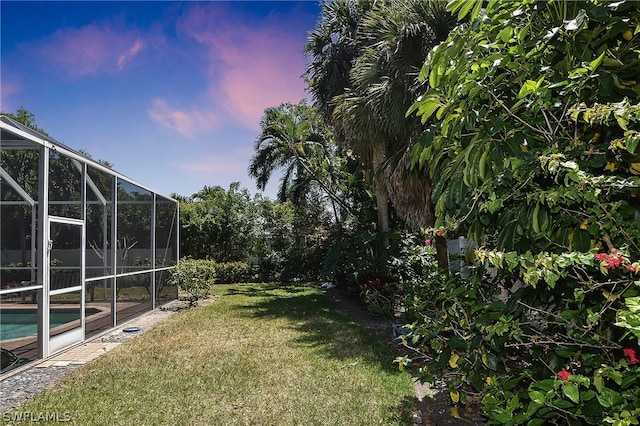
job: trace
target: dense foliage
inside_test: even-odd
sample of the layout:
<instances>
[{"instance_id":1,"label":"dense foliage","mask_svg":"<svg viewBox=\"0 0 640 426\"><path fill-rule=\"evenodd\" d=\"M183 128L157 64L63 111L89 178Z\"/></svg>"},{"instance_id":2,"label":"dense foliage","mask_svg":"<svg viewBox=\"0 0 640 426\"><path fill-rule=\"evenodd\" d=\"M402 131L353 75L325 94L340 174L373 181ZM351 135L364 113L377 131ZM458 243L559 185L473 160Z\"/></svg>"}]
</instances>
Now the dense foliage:
<instances>
[{"instance_id":1,"label":"dense foliage","mask_svg":"<svg viewBox=\"0 0 640 426\"><path fill-rule=\"evenodd\" d=\"M239 183L232 183L227 191L220 186L210 187L205 187L200 191L187 199L183 199L180 206L181 240L181 255L204 259L209 258L221 262L247 260L247 255L252 244L252 227L254 212L252 200L248 191L240 187Z\"/></svg>"},{"instance_id":2,"label":"dense foliage","mask_svg":"<svg viewBox=\"0 0 640 426\"><path fill-rule=\"evenodd\" d=\"M640 83L640 6L634 2L457 1L449 5L461 18L471 13L471 22L459 25L444 43L430 53L420 76L430 86L410 111L419 114L428 129L413 150L413 166L426 170L435 180L437 225L452 233L464 233L480 244L471 280L432 280L420 297L412 299L409 311L414 313L414 343L436 361L421 369L426 379L436 372L448 375L452 402L464 401L467 394L480 394L487 417L495 424L592 423L637 424L640 414L639 393L640 375L637 364L640 238L639 159Z\"/></svg>"},{"instance_id":3,"label":"dense foliage","mask_svg":"<svg viewBox=\"0 0 640 426\"><path fill-rule=\"evenodd\" d=\"M271 281L292 281L296 280L317 281L322 279L322 262L334 224L331 211L318 195L309 194L306 199L297 204L290 202L279 203L257 195L252 198L247 190L240 187L238 183L232 183L227 191L219 186L208 187L188 198L180 197L181 247L181 256L185 258L211 260L218 265L216 270L218 282L233 282L232 278L222 278L222 276L235 277L244 281L252 280ZM229 274L223 273L220 265L240 265L251 265L250 273L235 274L234 267L229 266Z\"/></svg>"}]
</instances>

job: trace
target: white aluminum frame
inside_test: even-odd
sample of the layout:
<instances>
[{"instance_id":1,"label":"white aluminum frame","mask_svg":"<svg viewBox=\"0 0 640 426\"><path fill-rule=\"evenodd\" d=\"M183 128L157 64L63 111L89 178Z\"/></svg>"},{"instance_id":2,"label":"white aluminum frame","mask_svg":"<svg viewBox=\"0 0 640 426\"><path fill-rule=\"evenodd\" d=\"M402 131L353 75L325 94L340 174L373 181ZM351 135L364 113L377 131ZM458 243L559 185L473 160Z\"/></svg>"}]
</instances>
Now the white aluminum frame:
<instances>
[{"instance_id":1,"label":"white aluminum frame","mask_svg":"<svg viewBox=\"0 0 640 426\"><path fill-rule=\"evenodd\" d=\"M7 171L0 168L0 176L24 201L3 202L3 204L28 204L33 209L39 206L36 217L32 210L32 232L37 229L37 234L31 238L31 270L36 270L36 276L32 276L32 284L24 287L0 290L1 295L37 290L38 308L38 357L44 360L56 352L76 343L84 341L85 335L85 309L86 283L101 280L111 280L111 324L113 328L117 325L116 290L117 278L147 273L151 273L151 297L152 309L156 309L156 273L175 268L179 261L179 205L177 200L153 190L97 162L92 160L56 141L38 133L4 116L0 116L0 129L13 134L18 138L0 141L0 146L13 149L39 148L39 171L38 200L34 200ZM151 263L148 269L123 273L118 273L117 252L118 185L120 180L136 186L152 194L151 207ZM50 289L49 275L50 255L49 249L51 223L60 223L81 226L81 286L55 290ZM52 151L71 159L80 173L81 179L80 199L81 209L80 218L71 218L49 215L49 155ZM112 205L110 242L112 246L107 250L106 239L103 247L105 255L105 262L112 267L105 276L86 278L86 232L87 186L91 189L103 206ZM50 295L81 291L81 327L53 338L49 337L49 327ZM175 227L171 228L175 235L175 265L156 267L156 207L159 195L165 200L175 203ZM106 199L88 173L88 166L112 177L111 200ZM105 220L104 229L106 238L107 224ZM30 142L34 147L26 146Z\"/></svg>"}]
</instances>

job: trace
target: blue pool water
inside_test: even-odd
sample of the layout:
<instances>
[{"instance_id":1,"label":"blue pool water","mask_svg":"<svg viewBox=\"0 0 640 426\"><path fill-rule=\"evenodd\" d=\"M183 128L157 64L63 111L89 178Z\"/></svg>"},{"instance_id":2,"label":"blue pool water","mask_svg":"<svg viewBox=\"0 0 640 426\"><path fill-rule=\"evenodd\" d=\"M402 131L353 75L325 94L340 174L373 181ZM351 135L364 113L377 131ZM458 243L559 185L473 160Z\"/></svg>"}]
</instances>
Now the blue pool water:
<instances>
[{"instance_id":1,"label":"blue pool water","mask_svg":"<svg viewBox=\"0 0 640 426\"><path fill-rule=\"evenodd\" d=\"M37 310L33 309L2 309L0 312L0 341L5 340L25 337L37 334L38 322ZM78 320L80 313L78 309L56 309L51 314L50 318L51 328L73 321ZM91 308L86 310L86 316L92 315L99 312L99 309Z\"/></svg>"}]
</instances>

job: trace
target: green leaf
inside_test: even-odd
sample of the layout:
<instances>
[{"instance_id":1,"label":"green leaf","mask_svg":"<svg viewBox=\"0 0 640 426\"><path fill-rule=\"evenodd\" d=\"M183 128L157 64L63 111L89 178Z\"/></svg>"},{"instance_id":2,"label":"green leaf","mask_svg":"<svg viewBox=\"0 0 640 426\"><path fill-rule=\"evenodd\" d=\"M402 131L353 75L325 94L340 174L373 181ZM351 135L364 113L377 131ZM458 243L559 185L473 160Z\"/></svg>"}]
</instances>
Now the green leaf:
<instances>
[{"instance_id":1,"label":"green leaf","mask_svg":"<svg viewBox=\"0 0 640 426\"><path fill-rule=\"evenodd\" d=\"M627 309L622 311L622 309L617 312L616 321L615 325L627 329L637 337L640 338L640 297L636 296L634 297L628 297L624 299Z\"/></svg>"},{"instance_id":2,"label":"green leaf","mask_svg":"<svg viewBox=\"0 0 640 426\"><path fill-rule=\"evenodd\" d=\"M505 43L507 43L511 38L513 34L513 28L509 26L507 26L500 31L496 37L498 39L499 39Z\"/></svg>"},{"instance_id":3,"label":"green leaf","mask_svg":"<svg viewBox=\"0 0 640 426\"><path fill-rule=\"evenodd\" d=\"M471 18L472 20L476 19L479 15L483 5L483 1L477 0L475 5L471 13Z\"/></svg>"},{"instance_id":4,"label":"green leaf","mask_svg":"<svg viewBox=\"0 0 640 426\"><path fill-rule=\"evenodd\" d=\"M590 235L586 230L577 229L574 233L573 237L572 246L575 251L584 252L589 251L591 243Z\"/></svg>"},{"instance_id":5,"label":"green leaf","mask_svg":"<svg viewBox=\"0 0 640 426\"><path fill-rule=\"evenodd\" d=\"M628 310L632 313L640 313L640 296L635 296L637 297L627 297L625 300L625 304Z\"/></svg>"},{"instance_id":6,"label":"green leaf","mask_svg":"<svg viewBox=\"0 0 640 426\"><path fill-rule=\"evenodd\" d=\"M466 350L468 345L466 341L460 337L454 335L447 340L448 345L453 348L461 350Z\"/></svg>"},{"instance_id":7,"label":"green leaf","mask_svg":"<svg viewBox=\"0 0 640 426\"><path fill-rule=\"evenodd\" d=\"M429 73L429 86L432 88L436 88L438 85L440 78L437 67L432 67Z\"/></svg>"},{"instance_id":8,"label":"green leaf","mask_svg":"<svg viewBox=\"0 0 640 426\"><path fill-rule=\"evenodd\" d=\"M612 407L617 404L624 400L621 395L617 392L611 389L607 388L603 388L601 392L596 397L598 401L603 407L608 408Z\"/></svg>"},{"instance_id":9,"label":"green leaf","mask_svg":"<svg viewBox=\"0 0 640 426\"><path fill-rule=\"evenodd\" d=\"M559 398L551 402L552 405L559 408L566 409L573 408L574 404L572 402Z\"/></svg>"},{"instance_id":10,"label":"green leaf","mask_svg":"<svg viewBox=\"0 0 640 426\"><path fill-rule=\"evenodd\" d=\"M603 69L601 69L598 73L597 79L603 96L608 96L612 94L615 86L614 79L611 74L611 73Z\"/></svg>"},{"instance_id":11,"label":"green leaf","mask_svg":"<svg viewBox=\"0 0 640 426\"><path fill-rule=\"evenodd\" d=\"M419 102L418 106L418 110L417 115L421 116L421 120L423 124L431 117L436 110L442 106L439 98L435 96L428 96Z\"/></svg>"},{"instance_id":12,"label":"green leaf","mask_svg":"<svg viewBox=\"0 0 640 426\"><path fill-rule=\"evenodd\" d=\"M522 381L523 377L524 376L521 376L507 381L503 383L503 388L505 391L509 391L513 389Z\"/></svg>"},{"instance_id":13,"label":"green leaf","mask_svg":"<svg viewBox=\"0 0 640 426\"><path fill-rule=\"evenodd\" d=\"M451 0L447 5L446 10L453 13L457 12L457 17L459 21L472 11L470 19L473 20L478 16L483 0Z\"/></svg>"},{"instance_id":14,"label":"green leaf","mask_svg":"<svg viewBox=\"0 0 640 426\"><path fill-rule=\"evenodd\" d=\"M576 374L572 374L569 378L570 382L584 385L585 387L589 387L590 385L590 380L589 378L582 375Z\"/></svg>"},{"instance_id":15,"label":"green leaf","mask_svg":"<svg viewBox=\"0 0 640 426\"><path fill-rule=\"evenodd\" d=\"M640 143L640 138L638 137L627 137L626 139L625 137L626 148L629 153L634 154L637 148Z\"/></svg>"},{"instance_id":16,"label":"green leaf","mask_svg":"<svg viewBox=\"0 0 640 426\"><path fill-rule=\"evenodd\" d=\"M578 67L570 71L568 76L570 80L571 79L574 79L579 77L585 74L589 71L587 68L582 67Z\"/></svg>"},{"instance_id":17,"label":"green leaf","mask_svg":"<svg viewBox=\"0 0 640 426\"><path fill-rule=\"evenodd\" d=\"M488 129L491 135L494 135L503 130L504 126L504 121L499 117L497 117L490 121Z\"/></svg>"},{"instance_id":18,"label":"green leaf","mask_svg":"<svg viewBox=\"0 0 640 426\"><path fill-rule=\"evenodd\" d=\"M530 24L528 24L526 25L518 31L517 38L522 41L526 36L529 30L530 26Z\"/></svg>"},{"instance_id":19,"label":"green leaf","mask_svg":"<svg viewBox=\"0 0 640 426\"><path fill-rule=\"evenodd\" d=\"M627 389L629 388L636 383L637 379L636 375L632 375L630 376L625 376L622 381L620 387L621 385L621 389Z\"/></svg>"},{"instance_id":20,"label":"green leaf","mask_svg":"<svg viewBox=\"0 0 640 426\"><path fill-rule=\"evenodd\" d=\"M550 391L554 389L556 381L553 379L546 379L531 384L529 388L532 389L539 389L545 391Z\"/></svg>"},{"instance_id":21,"label":"green leaf","mask_svg":"<svg viewBox=\"0 0 640 426\"><path fill-rule=\"evenodd\" d=\"M617 385L621 385L622 383L622 373L618 371L612 370L610 370L605 373L607 377L614 381Z\"/></svg>"},{"instance_id":22,"label":"green leaf","mask_svg":"<svg viewBox=\"0 0 640 426\"><path fill-rule=\"evenodd\" d=\"M496 356L493 354L489 353L487 354L483 354L481 359L482 359L483 364L488 368L492 370L496 370L497 368L498 360Z\"/></svg>"},{"instance_id":23,"label":"green leaf","mask_svg":"<svg viewBox=\"0 0 640 426\"><path fill-rule=\"evenodd\" d=\"M588 16L593 20L604 23L611 19L611 12L609 8L602 6L591 8L588 12Z\"/></svg>"},{"instance_id":24,"label":"green leaf","mask_svg":"<svg viewBox=\"0 0 640 426\"><path fill-rule=\"evenodd\" d=\"M518 94L518 99L520 99L536 91L537 87L537 82L533 80L527 80L522 86Z\"/></svg>"},{"instance_id":25,"label":"green leaf","mask_svg":"<svg viewBox=\"0 0 640 426\"><path fill-rule=\"evenodd\" d=\"M419 168L421 169L423 168L425 163L428 159L430 156L430 151L427 149L423 149L420 154L418 162Z\"/></svg>"},{"instance_id":26,"label":"green leaf","mask_svg":"<svg viewBox=\"0 0 640 426\"><path fill-rule=\"evenodd\" d=\"M420 145L424 148L428 148L433 142L434 138L434 134L430 131L425 131L420 137L419 141Z\"/></svg>"},{"instance_id":27,"label":"green leaf","mask_svg":"<svg viewBox=\"0 0 640 426\"><path fill-rule=\"evenodd\" d=\"M545 397L545 393L544 393L540 391L532 390L530 391L529 392L529 398L534 402L541 405L544 405L546 399Z\"/></svg>"},{"instance_id":28,"label":"green leaf","mask_svg":"<svg viewBox=\"0 0 640 426\"><path fill-rule=\"evenodd\" d=\"M605 51L597 58L589 63L589 66L591 70L592 71L596 70L602 62L606 54L606 51Z\"/></svg>"},{"instance_id":29,"label":"green leaf","mask_svg":"<svg viewBox=\"0 0 640 426\"><path fill-rule=\"evenodd\" d=\"M506 408L509 412L513 412L519 405L519 398L517 394L515 394L508 402Z\"/></svg>"},{"instance_id":30,"label":"green leaf","mask_svg":"<svg viewBox=\"0 0 640 426\"><path fill-rule=\"evenodd\" d=\"M627 131L628 129L628 119L623 116L616 114L614 114L615 117L618 124L623 130Z\"/></svg>"}]
</instances>

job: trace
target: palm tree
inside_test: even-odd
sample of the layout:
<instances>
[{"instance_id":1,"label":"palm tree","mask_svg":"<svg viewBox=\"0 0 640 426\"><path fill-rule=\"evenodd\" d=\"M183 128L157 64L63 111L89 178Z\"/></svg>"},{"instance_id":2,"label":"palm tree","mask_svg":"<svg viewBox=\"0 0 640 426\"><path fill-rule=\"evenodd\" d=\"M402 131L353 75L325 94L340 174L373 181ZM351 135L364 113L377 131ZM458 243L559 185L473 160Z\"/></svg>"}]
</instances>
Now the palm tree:
<instances>
[{"instance_id":1,"label":"palm tree","mask_svg":"<svg viewBox=\"0 0 640 426\"><path fill-rule=\"evenodd\" d=\"M258 189L264 190L273 173L277 169L283 170L277 197L280 202L288 200L298 203L317 186L331 201L336 219L338 222L337 203L345 212L350 213L349 207L338 196L332 169L334 162L330 133L315 109L307 105L305 100L296 105L285 104L267 109L261 121L261 132L255 142L255 154L250 163L248 172L250 176L256 179Z\"/></svg>"},{"instance_id":2,"label":"palm tree","mask_svg":"<svg viewBox=\"0 0 640 426\"><path fill-rule=\"evenodd\" d=\"M362 41L357 34L358 28L365 15L371 8L374 1L370 0L329 0L321 3L321 17L315 29L311 31L308 35L304 50L311 60L308 65L305 74L310 92L314 98L314 104L328 123L333 121L333 101L334 97L343 93L350 84L349 74L352 66L359 54Z\"/></svg>"},{"instance_id":3,"label":"palm tree","mask_svg":"<svg viewBox=\"0 0 640 426\"><path fill-rule=\"evenodd\" d=\"M395 210L411 228L434 227L435 215L432 199L432 181L430 176L417 168L409 168L411 150L424 129L415 116L406 117L406 112L424 88L417 78L425 57L432 48L444 41L456 24L455 18L445 10L445 3L435 0L405 0L379 3L370 11L360 27L360 36L368 41L351 72L353 92L344 94L344 112L358 111L357 104L365 105L371 113L369 134L377 136L378 149L386 153L383 164L381 157L373 166L379 169L378 176L383 178ZM442 268L448 268L446 240L442 237L435 237L439 263Z\"/></svg>"},{"instance_id":4,"label":"palm tree","mask_svg":"<svg viewBox=\"0 0 640 426\"><path fill-rule=\"evenodd\" d=\"M351 70L361 51L363 40L358 33L359 27L375 2L367 0L348 1L342 0L330 0L322 3L322 11L320 20L315 29L308 35L305 51L311 59L305 74L310 91L314 98L315 104L327 122L332 126L338 143L352 148L367 168L372 170L374 153L373 144L353 142L367 138L360 129L349 125L335 114L336 100L345 94L351 85ZM378 233L382 238L389 232L388 196L381 186L374 184L378 219ZM383 158L383 152L375 150L375 159ZM382 241L381 252L387 246L386 241Z\"/></svg>"},{"instance_id":5,"label":"palm tree","mask_svg":"<svg viewBox=\"0 0 640 426\"><path fill-rule=\"evenodd\" d=\"M316 30L310 34L306 51L313 58L307 70L310 88L322 111L330 112L329 118L341 140L356 152L372 172L378 212L378 230L383 237L388 231L388 202L390 193L397 211L415 227L433 225L434 221L431 199L431 183L428 177L405 167L410 149L420 133L421 127L416 117L405 118L405 113L415 100L420 85L417 80L418 73L429 50L446 38L455 21L444 9L444 3L437 1L413 0L381 2L350 2L350 9L341 1L323 2L323 14Z\"/></svg>"}]
</instances>

